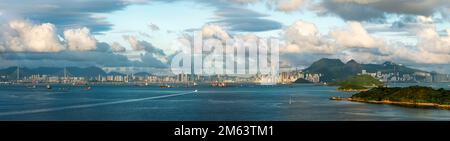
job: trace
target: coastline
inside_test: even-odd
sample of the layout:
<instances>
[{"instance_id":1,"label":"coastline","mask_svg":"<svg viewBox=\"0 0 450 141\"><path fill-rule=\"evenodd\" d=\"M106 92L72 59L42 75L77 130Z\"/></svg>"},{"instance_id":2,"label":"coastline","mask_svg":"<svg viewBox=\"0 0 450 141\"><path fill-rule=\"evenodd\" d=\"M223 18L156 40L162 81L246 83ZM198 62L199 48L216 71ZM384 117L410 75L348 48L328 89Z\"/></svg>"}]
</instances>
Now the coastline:
<instances>
[{"instance_id":1,"label":"coastline","mask_svg":"<svg viewBox=\"0 0 450 141\"><path fill-rule=\"evenodd\" d=\"M339 89L338 87L337 91L342 92L361 92L371 90L369 89Z\"/></svg>"},{"instance_id":2,"label":"coastline","mask_svg":"<svg viewBox=\"0 0 450 141\"><path fill-rule=\"evenodd\" d=\"M371 100L358 99L354 98L345 98L335 97L331 97L330 100L344 101L359 102L365 103L380 104L398 105L402 106L415 107L430 107L434 108L450 110L450 105L445 105L434 103L429 103L411 102L405 102L393 101L385 100L381 101Z\"/></svg>"}]
</instances>

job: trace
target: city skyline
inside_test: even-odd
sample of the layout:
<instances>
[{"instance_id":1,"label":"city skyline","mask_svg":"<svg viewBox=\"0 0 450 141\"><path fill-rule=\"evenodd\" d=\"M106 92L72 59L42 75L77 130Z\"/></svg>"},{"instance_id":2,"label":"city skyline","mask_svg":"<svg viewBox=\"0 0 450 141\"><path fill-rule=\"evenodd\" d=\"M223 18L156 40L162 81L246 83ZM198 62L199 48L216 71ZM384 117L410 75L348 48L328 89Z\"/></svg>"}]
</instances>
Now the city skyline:
<instances>
[{"instance_id":1,"label":"city skyline","mask_svg":"<svg viewBox=\"0 0 450 141\"><path fill-rule=\"evenodd\" d=\"M277 38L285 43L280 49L280 65L285 68L305 68L320 58L338 58L345 62L353 59L362 63L379 63L391 61L415 68L449 74L450 70L450 7L449 3L443 0L400 1L378 0L333 0L329 1L313 0L219 0L215 1L195 0L184 1L172 0L120 0L102 1L98 0L86 1L19 1L2 0L0 4L0 61L4 68L12 66L34 67L49 66L96 66L104 68L126 67L147 68L156 72L167 69L171 58L179 49L173 48L173 42L190 36L193 31L200 31L207 38L251 40L261 38ZM388 5L399 5L399 7L392 8Z\"/></svg>"},{"instance_id":2,"label":"city skyline","mask_svg":"<svg viewBox=\"0 0 450 141\"><path fill-rule=\"evenodd\" d=\"M115 70L106 70L101 68L91 67L86 68L72 67L56 68L58 67L42 68L37 68L33 69L27 68L12 67L5 69L0 69L0 83L26 83L30 84L47 83L76 84L83 84L96 83L100 84L104 83L109 84L138 84L142 85L166 83L177 83L181 84L223 82L232 84L234 83L263 84L263 81L270 78L271 74L263 74L259 73L255 74L194 74L187 73L173 74L156 74L143 71L137 71L129 73ZM382 82L390 83L401 82L405 83L438 82L450 82L450 74L441 74L434 72L429 72L406 67L401 64L397 64L390 62L386 62L382 64L360 64L355 61L350 61L345 63L341 62L334 62L338 59L323 58L315 62L306 69L293 69L281 71L276 75L276 84L311 83L321 83L326 84L332 82L340 81L349 77L357 75L368 75Z\"/></svg>"}]
</instances>

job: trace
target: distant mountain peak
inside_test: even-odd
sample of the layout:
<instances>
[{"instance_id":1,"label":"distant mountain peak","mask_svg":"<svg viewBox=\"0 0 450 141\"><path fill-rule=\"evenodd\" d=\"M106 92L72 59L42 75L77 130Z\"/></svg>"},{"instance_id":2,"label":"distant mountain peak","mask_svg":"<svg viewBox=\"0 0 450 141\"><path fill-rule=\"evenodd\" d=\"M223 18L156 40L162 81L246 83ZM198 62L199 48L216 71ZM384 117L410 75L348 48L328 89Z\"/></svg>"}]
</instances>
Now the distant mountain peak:
<instances>
[{"instance_id":1,"label":"distant mountain peak","mask_svg":"<svg viewBox=\"0 0 450 141\"><path fill-rule=\"evenodd\" d=\"M340 59L336 59L323 58L313 63L307 68L306 67L305 72L314 73L318 73L322 74L321 81L326 82L330 82L342 80L346 79L351 76L357 75L357 74L362 72L362 70L366 70L366 72L377 72L379 71L385 73L393 72L397 72L401 74L411 74L415 72L422 71L403 66L399 67L392 67L395 66L401 66L392 62L388 61L382 64L361 64L352 59L344 64Z\"/></svg>"},{"instance_id":2,"label":"distant mountain peak","mask_svg":"<svg viewBox=\"0 0 450 141\"><path fill-rule=\"evenodd\" d=\"M349 60L346 64L360 64L358 62L353 59Z\"/></svg>"},{"instance_id":3,"label":"distant mountain peak","mask_svg":"<svg viewBox=\"0 0 450 141\"><path fill-rule=\"evenodd\" d=\"M314 64L319 64L323 63L328 64L341 65L345 64L339 59L333 59L327 58L323 58L313 63Z\"/></svg>"},{"instance_id":4,"label":"distant mountain peak","mask_svg":"<svg viewBox=\"0 0 450 141\"><path fill-rule=\"evenodd\" d=\"M393 62L389 61L386 61L382 64L385 65L397 65Z\"/></svg>"}]
</instances>

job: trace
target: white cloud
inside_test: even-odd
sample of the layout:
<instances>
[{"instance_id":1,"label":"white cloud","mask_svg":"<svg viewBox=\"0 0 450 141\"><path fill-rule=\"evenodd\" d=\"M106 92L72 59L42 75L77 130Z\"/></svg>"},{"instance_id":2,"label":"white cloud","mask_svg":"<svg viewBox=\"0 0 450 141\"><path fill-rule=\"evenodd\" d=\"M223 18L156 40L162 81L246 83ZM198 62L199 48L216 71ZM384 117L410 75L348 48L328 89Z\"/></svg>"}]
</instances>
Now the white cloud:
<instances>
[{"instance_id":1,"label":"white cloud","mask_svg":"<svg viewBox=\"0 0 450 141\"><path fill-rule=\"evenodd\" d=\"M433 53L418 47L420 45L414 46L406 45L399 43L395 44L397 45L392 45L389 50L385 50L390 54L390 59L393 60L410 63L417 64L446 64L450 63L450 56L449 54L441 53Z\"/></svg>"},{"instance_id":2,"label":"white cloud","mask_svg":"<svg viewBox=\"0 0 450 141\"><path fill-rule=\"evenodd\" d=\"M0 25L1 30L0 37L0 52L58 52L66 50L75 51L86 51L95 50L97 42L95 38L91 35L90 30L85 27L73 29L68 29L64 31L62 37L57 34L57 29L53 24L49 23L38 24L34 24L29 21L19 20L15 20L5 23L7 24Z\"/></svg>"},{"instance_id":3,"label":"white cloud","mask_svg":"<svg viewBox=\"0 0 450 141\"><path fill-rule=\"evenodd\" d=\"M163 62L167 62L167 57L165 53L162 49L156 47L152 44L149 42L143 40L139 40L134 36L128 35L123 36L123 37L130 45L130 46L133 50L134 51L145 51L145 55L143 56L147 57L148 60L150 56L159 60ZM141 55L141 59L143 59L142 57Z\"/></svg>"},{"instance_id":4,"label":"white cloud","mask_svg":"<svg viewBox=\"0 0 450 141\"><path fill-rule=\"evenodd\" d=\"M122 46L122 45L117 42L115 42L110 45L110 46L113 52L125 52L126 50L126 48Z\"/></svg>"},{"instance_id":5,"label":"white cloud","mask_svg":"<svg viewBox=\"0 0 450 141\"><path fill-rule=\"evenodd\" d=\"M418 23L427 24L433 23L433 20L431 16L430 17L422 16L417 16L416 19Z\"/></svg>"},{"instance_id":6,"label":"white cloud","mask_svg":"<svg viewBox=\"0 0 450 141\"><path fill-rule=\"evenodd\" d=\"M432 28L426 28L424 29L423 29L417 33L418 42L417 47L421 49L425 50L429 52L436 53L450 54L450 29L448 29L446 30L447 34L447 37L442 37L438 34L436 30Z\"/></svg>"},{"instance_id":7,"label":"white cloud","mask_svg":"<svg viewBox=\"0 0 450 141\"><path fill-rule=\"evenodd\" d=\"M336 48L330 44L328 42L319 32L316 26L312 23L311 23L304 21L297 21L292 25L286 28L284 31L283 37L286 41L286 46L280 48L281 53L311 53L330 54L335 52Z\"/></svg>"},{"instance_id":8,"label":"white cloud","mask_svg":"<svg viewBox=\"0 0 450 141\"><path fill-rule=\"evenodd\" d=\"M135 51L140 51L145 49L143 47L138 45L139 44L138 41L135 36L125 35L122 37L129 43L131 48Z\"/></svg>"},{"instance_id":9,"label":"white cloud","mask_svg":"<svg viewBox=\"0 0 450 141\"><path fill-rule=\"evenodd\" d=\"M0 51L5 52L57 52L65 49L59 40L56 33L56 29L54 25L49 23L39 24L40 25L35 25L27 21L15 20L17 21L12 21L1 31L0 36L0 44L4 44L0 47Z\"/></svg>"},{"instance_id":10,"label":"white cloud","mask_svg":"<svg viewBox=\"0 0 450 141\"><path fill-rule=\"evenodd\" d=\"M94 37L90 34L90 30L85 27L81 28L75 29L69 29L64 31L64 37L67 44L67 49L73 51L87 51L96 49L96 41Z\"/></svg>"},{"instance_id":11,"label":"white cloud","mask_svg":"<svg viewBox=\"0 0 450 141\"><path fill-rule=\"evenodd\" d=\"M222 40L226 40L230 38L229 34L227 33L223 27L218 25L208 24L209 25L204 25L201 30L202 30L202 34L203 38L217 38Z\"/></svg>"},{"instance_id":12,"label":"white cloud","mask_svg":"<svg viewBox=\"0 0 450 141\"><path fill-rule=\"evenodd\" d=\"M307 0L269 0L268 3L269 7L275 7L276 9L277 10L286 12L290 12L298 10L309 1Z\"/></svg>"},{"instance_id":13,"label":"white cloud","mask_svg":"<svg viewBox=\"0 0 450 141\"><path fill-rule=\"evenodd\" d=\"M349 22L349 26L344 29L341 29L330 32L330 34L334 40L336 40L337 44L338 44L344 47L357 48L373 48L383 46L384 41L371 36L368 33L361 24L362 23L356 22Z\"/></svg>"},{"instance_id":14,"label":"white cloud","mask_svg":"<svg viewBox=\"0 0 450 141\"><path fill-rule=\"evenodd\" d=\"M416 31L416 35L417 43L414 45L408 45L401 42L396 42L390 43L386 46L377 48L386 55L382 56L376 56L380 58L387 56L387 60L399 61L411 64L450 64L450 29L447 29L447 36L443 36L439 35L435 28L433 23L427 23L426 25L420 26L420 25L412 27Z\"/></svg>"}]
</instances>

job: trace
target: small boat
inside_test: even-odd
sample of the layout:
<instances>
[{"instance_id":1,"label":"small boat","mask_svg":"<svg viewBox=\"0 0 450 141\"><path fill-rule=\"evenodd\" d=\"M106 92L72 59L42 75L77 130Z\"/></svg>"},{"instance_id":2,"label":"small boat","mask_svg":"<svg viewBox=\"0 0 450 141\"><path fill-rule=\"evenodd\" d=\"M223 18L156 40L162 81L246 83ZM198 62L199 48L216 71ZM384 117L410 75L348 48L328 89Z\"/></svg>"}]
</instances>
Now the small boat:
<instances>
[{"instance_id":1,"label":"small boat","mask_svg":"<svg viewBox=\"0 0 450 141\"><path fill-rule=\"evenodd\" d=\"M35 85L31 85L33 86L29 86L26 88L32 89L36 89L38 87Z\"/></svg>"},{"instance_id":2,"label":"small boat","mask_svg":"<svg viewBox=\"0 0 450 141\"><path fill-rule=\"evenodd\" d=\"M88 91L92 89L89 85L88 87L86 87L82 90Z\"/></svg>"},{"instance_id":3,"label":"small boat","mask_svg":"<svg viewBox=\"0 0 450 141\"><path fill-rule=\"evenodd\" d=\"M52 86L48 84L46 86L47 89L52 89Z\"/></svg>"},{"instance_id":4,"label":"small boat","mask_svg":"<svg viewBox=\"0 0 450 141\"><path fill-rule=\"evenodd\" d=\"M168 85L161 85L160 88L174 88L174 86Z\"/></svg>"}]
</instances>

